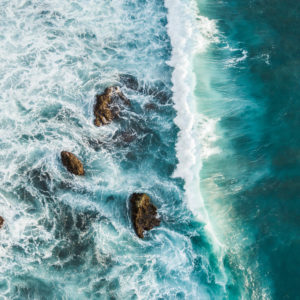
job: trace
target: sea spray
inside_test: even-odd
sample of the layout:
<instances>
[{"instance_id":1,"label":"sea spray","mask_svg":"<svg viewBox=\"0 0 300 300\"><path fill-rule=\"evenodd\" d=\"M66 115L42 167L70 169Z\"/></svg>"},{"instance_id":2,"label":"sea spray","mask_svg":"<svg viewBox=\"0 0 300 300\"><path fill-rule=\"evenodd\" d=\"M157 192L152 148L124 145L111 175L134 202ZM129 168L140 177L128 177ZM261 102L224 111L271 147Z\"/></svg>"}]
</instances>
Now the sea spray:
<instances>
[{"instance_id":1,"label":"sea spray","mask_svg":"<svg viewBox=\"0 0 300 300\"><path fill-rule=\"evenodd\" d=\"M168 23L167 27L172 46L172 55L169 63L174 69L172 76L173 88L172 86L174 104L177 114L174 121L180 129L176 146L176 154L178 159L178 163L173 176L185 179L185 190L186 200L190 208L199 219L204 222L216 242L220 245L220 243L214 234L209 220L201 194L200 187L200 179L199 175L201 168L201 155L208 155L205 146L201 148L201 144L211 133L211 129L208 133L206 129L211 127L211 121L208 121L197 112L196 101L194 93L196 83L196 79L193 67L193 61L194 55L206 51L210 43L217 41L217 30L214 22L202 16L198 16L196 3L177 0L173 1L169 0L165 0L165 5L168 9Z\"/></svg>"},{"instance_id":2,"label":"sea spray","mask_svg":"<svg viewBox=\"0 0 300 300\"><path fill-rule=\"evenodd\" d=\"M211 43L218 42L218 32L214 21L198 15L196 2L174 1L165 0L165 5L168 10L168 23L167 27L172 46L172 55L169 64L174 68L172 76L173 88L172 86L174 106L177 112L174 122L180 129L176 145L176 155L178 159L178 163L173 174L174 177L180 177L184 179L185 199L189 207L198 220L204 223L209 236L213 244L214 250L218 257L218 262L221 273L216 277L216 281L223 286L225 292L228 279L223 263L225 248L216 235L206 209L205 204L200 191L200 172L202 164L202 158L206 158L220 150L211 148L211 143L216 140L214 129L215 128L216 120L211 119L197 111L196 98L194 93L196 84L196 76L194 68L194 56L205 52Z\"/></svg>"}]
</instances>

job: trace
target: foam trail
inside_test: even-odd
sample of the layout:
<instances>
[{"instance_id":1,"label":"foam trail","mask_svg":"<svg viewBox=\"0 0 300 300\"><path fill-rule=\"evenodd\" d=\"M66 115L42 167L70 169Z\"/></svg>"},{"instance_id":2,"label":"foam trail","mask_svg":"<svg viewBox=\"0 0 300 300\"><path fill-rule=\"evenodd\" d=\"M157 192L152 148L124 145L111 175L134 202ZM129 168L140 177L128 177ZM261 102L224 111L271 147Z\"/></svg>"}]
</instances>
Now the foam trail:
<instances>
[{"instance_id":1,"label":"foam trail","mask_svg":"<svg viewBox=\"0 0 300 300\"><path fill-rule=\"evenodd\" d=\"M177 115L174 121L180 130L176 147L178 162L177 168L173 175L175 177L182 177L185 181L185 196L189 207L193 212L202 222L206 223L207 230L210 231L215 241L220 244L213 232L201 195L199 184L200 181L199 174L201 167L201 161L196 158L201 156L199 151L196 146L198 141L195 140L198 134L195 128L197 121L196 109L194 91L196 82L193 70L193 56L197 53L204 52L209 44L215 39L216 30L214 22L202 17L197 16L196 3L187 3L177 0L165 0L165 5L168 10L168 22L167 29L170 37L173 50L171 59L169 63L174 69L172 76L173 88L173 98Z\"/></svg>"}]
</instances>

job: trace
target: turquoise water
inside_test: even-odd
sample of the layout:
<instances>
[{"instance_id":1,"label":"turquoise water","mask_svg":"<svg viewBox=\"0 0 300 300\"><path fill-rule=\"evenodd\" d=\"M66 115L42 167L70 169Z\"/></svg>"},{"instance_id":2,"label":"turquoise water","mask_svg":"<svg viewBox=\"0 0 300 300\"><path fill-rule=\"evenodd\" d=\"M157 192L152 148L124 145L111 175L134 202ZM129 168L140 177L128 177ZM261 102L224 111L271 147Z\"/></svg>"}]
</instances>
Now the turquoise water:
<instances>
[{"instance_id":1,"label":"turquoise water","mask_svg":"<svg viewBox=\"0 0 300 300\"><path fill-rule=\"evenodd\" d=\"M199 112L205 116L212 129L206 140L210 150L209 155L204 156L201 178L202 193L207 205L216 233L229 250L227 256L228 263L235 271L236 276L243 282L244 290L248 299L300 299L298 286L299 278L299 255L300 251L299 236L300 231L299 174L299 116L300 83L299 62L300 46L299 42L300 8L298 1L239 1L199 1L199 9L203 15L216 22L218 39L203 56L198 55L195 62L198 81L197 90Z\"/></svg>"},{"instance_id":2,"label":"turquoise water","mask_svg":"<svg viewBox=\"0 0 300 300\"><path fill-rule=\"evenodd\" d=\"M230 1L138 0L11 1L0 3L0 104L0 214L6 221L0 232L0 299L297 299L299 216L297 203L299 148L297 111L298 87L297 5L291 2L292 9L280 3ZM109 125L98 128L93 125L93 107L96 95L110 85L119 85L133 105L121 112L120 118ZM133 192L147 192L158 209L162 224L148 233L143 241L135 235L131 222L128 199ZM86 173L84 177L73 177L60 163L61 150L72 151L84 162Z\"/></svg>"}]
</instances>

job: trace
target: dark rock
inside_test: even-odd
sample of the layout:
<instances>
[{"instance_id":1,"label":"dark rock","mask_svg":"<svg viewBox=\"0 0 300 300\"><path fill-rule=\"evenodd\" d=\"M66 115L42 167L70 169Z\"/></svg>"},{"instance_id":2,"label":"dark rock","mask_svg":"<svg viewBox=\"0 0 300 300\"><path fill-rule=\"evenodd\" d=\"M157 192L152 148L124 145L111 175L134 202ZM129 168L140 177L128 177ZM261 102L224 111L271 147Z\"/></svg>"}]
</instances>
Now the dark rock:
<instances>
[{"instance_id":1,"label":"dark rock","mask_svg":"<svg viewBox=\"0 0 300 300\"><path fill-rule=\"evenodd\" d=\"M139 85L138 81L133 75L127 74L120 74L119 76L120 82L126 86L128 88L133 90L137 90L139 89Z\"/></svg>"},{"instance_id":2,"label":"dark rock","mask_svg":"<svg viewBox=\"0 0 300 300\"><path fill-rule=\"evenodd\" d=\"M134 142L137 138L138 137L136 132L133 130L127 130L125 131L118 131L114 134L113 139L114 143L118 146L120 147L124 146L128 146L130 143Z\"/></svg>"},{"instance_id":3,"label":"dark rock","mask_svg":"<svg viewBox=\"0 0 300 300\"><path fill-rule=\"evenodd\" d=\"M157 208L150 202L150 198L147 194L141 193L133 193L130 198L131 208L132 220L134 228L136 233L140 238L144 238L144 232L145 230L149 231L160 224L160 220L156 217L157 215Z\"/></svg>"},{"instance_id":4,"label":"dark rock","mask_svg":"<svg viewBox=\"0 0 300 300\"><path fill-rule=\"evenodd\" d=\"M135 133L133 132L123 132L121 135L121 140L125 143L130 143L134 141L137 137Z\"/></svg>"},{"instance_id":5,"label":"dark rock","mask_svg":"<svg viewBox=\"0 0 300 300\"><path fill-rule=\"evenodd\" d=\"M160 102L158 103L164 104L168 103L168 102L171 98L171 94L163 90L158 89L154 87L149 89L148 90L148 95L150 95L152 96Z\"/></svg>"},{"instance_id":6,"label":"dark rock","mask_svg":"<svg viewBox=\"0 0 300 300\"><path fill-rule=\"evenodd\" d=\"M172 98L172 93L170 89L166 86L164 82L160 81L157 81L151 84L141 81L140 83L137 78L132 75L128 74L120 74L119 77L120 83L124 85L128 88L143 94L145 95L149 95L156 99L162 104L167 104Z\"/></svg>"},{"instance_id":7,"label":"dark rock","mask_svg":"<svg viewBox=\"0 0 300 300\"><path fill-rule=\"evenodd\" d=\"M108 87L110 88L106 88L105 92L103 94L99 95L96 96L96 103L94 107L94 115L95 117L94 124L99 127L102 125L104 125L108 124L119 115L120 109L118 103L118 99L121 99L125 104L129 106L130 102L125 96L122 92L119 87Z\"/></svg>"},{"instance_id":8,"label":"dark rock","mask_svg":"<svg viewBox=\"0 0 300 300\"><path fill-rule=\"evenodd\" d=\"M0 216L0 229L3 227L4 221L3 217Z\"/></svg>"},{"instance_id":9,"label":"dark rock","mask_svg":"<svg viewBox=\"0 0 300 300\"><path fill-rule=\"evenodd\" d=\"M61 159L63 164L67 169L70 173L72 173L76 175L84 175L85 173L84 168L82 163L75 155L71 153L66 151L62 151L61 154Z\"/></svg>"},{"instance_id":10,"label":"dark rock","mask_svg":"<svg viewBox=\"0 0 300 300\"><path fill-rule=\"evenodd\" d=\"M151 103L146 103L144 106L145 109L148 110L157 110L158 108L158 107L155 103L149 102Z\"/></svg>"}]
</instances>

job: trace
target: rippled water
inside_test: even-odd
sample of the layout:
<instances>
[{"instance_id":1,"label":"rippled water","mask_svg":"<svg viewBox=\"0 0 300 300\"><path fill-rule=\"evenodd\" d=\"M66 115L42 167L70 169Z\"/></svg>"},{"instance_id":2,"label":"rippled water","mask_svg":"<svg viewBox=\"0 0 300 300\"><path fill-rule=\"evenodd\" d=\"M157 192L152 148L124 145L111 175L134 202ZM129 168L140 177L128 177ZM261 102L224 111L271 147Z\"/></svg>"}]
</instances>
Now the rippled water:
<instances>
[{"instance_id":1,"label":"rippled water","mask_svg":"<svg viewBox=\"0 0 300 300\"><path fill-rule=\"evenodd\" d=\"M248 299L300 299L298 286L300 245L299 240L300 229L299 176L299 151L300 147L299 132L300 85L299 60L300 46L299 42L300 8L298 1L252 1L198 1L201 13L216 22L217 30L215 41L204 55L198 55L195 61L195 70L197 74L197 83L198 110L205 122L207 130L204 141L207 148L202 155L201 185L203 197L216 234L228 250L228 263L234 271Z\"/></svg>"},{"instance_id":2,"label":"rippled water","mask_svg":"<svg viewBox=\"0 0 300 300\"><path fill-rule=\"evenodd\" d=\"M6 220L0 232L0 296L6 299L298 299L299 231L299 133L299 100L298 40L299 6L295 1L249 1L129 0L19 1L13 0L0 3L0 192L0 215ZM132 192L146 192L158 209L161 225L146 234L145 239L139 239L133 230L128 200ZM93 107L96 95L112 85L118 85L131 102L131 107L122 108L120 117L107 126L94 127ZM60 155L61 150L71 151L82 160L87 174L83 177L72 176L62 165Z\"/></svg>"}]
</instances>

